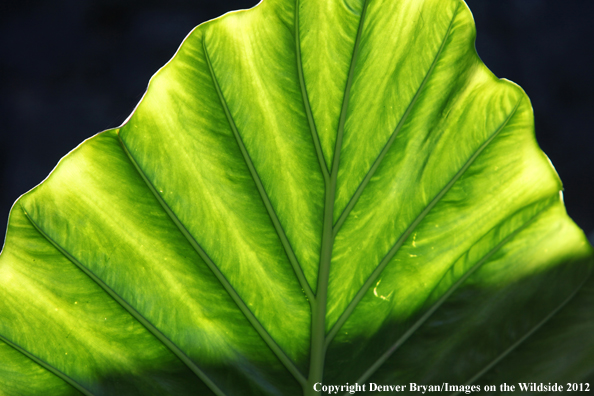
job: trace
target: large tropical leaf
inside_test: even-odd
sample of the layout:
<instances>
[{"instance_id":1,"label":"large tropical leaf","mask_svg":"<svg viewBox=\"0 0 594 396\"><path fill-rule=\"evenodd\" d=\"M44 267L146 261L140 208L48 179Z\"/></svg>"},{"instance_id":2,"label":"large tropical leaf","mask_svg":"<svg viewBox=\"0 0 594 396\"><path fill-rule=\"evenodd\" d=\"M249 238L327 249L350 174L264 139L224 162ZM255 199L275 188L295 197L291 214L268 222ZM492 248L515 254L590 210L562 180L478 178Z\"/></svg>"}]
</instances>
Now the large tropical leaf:
<instances>
[{"instance_id":1,"label":"large tropical leaf","mask_svg":"<svg viewBox=\"0 0 594 396\"><path fill-rule=\"evenodd\" d=\"M0 258L0 393L8 395L313 395L315 383L496 384L518 381L583 381L594 377L594 283L590 280L592 248L564 211L558 176L534 140L532 107L520 87L491 75L474 51L474 22L464 2L456 0L266 0L251 11L233 13L200 26L190 34L172 61L154 76L146 95L125 126L92 137L63 159L45 182L18 200L11 212L5 247Z\"/></svg>"}]
</instances>

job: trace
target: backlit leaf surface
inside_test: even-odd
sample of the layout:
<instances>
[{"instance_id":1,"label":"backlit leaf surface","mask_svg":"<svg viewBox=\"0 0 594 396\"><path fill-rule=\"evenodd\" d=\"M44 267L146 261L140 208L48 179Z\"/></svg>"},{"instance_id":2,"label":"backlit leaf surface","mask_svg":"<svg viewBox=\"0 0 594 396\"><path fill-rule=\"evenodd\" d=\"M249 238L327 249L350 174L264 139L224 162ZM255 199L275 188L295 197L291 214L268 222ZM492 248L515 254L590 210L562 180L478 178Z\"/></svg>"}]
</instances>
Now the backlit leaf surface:
<instances>
[{"instance_id":1,"label":"backlit leaf surface","mask_svg":"<svg viewBox=\"0 0 594 396\"><path fill-rule=\"evenodd\" d=\"M520 87L492 75L476 55L474 22L464 2L456 0L265 0L252 10L233 13L199 26L187 38L174 58L152 78L147 94L126 124L92 137L63 159L45 182L18 200L11 213L5 246L0 259L0 393L8 395L312 395L315 383L464 384L497 384L518 381L584 381L594 377L594 283L589 279L593 251L582 233L566 215L561 196L561 181L535 141L531 103Z\"/></svg>"}]
</instances>

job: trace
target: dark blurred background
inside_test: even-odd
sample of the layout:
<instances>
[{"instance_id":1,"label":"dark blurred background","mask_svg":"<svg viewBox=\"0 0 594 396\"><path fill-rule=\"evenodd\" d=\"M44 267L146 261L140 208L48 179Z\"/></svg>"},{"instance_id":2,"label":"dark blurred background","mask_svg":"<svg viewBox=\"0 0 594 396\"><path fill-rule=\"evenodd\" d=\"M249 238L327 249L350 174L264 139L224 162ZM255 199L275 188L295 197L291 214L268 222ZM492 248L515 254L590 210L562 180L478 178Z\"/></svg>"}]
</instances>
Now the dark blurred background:
<instances>
[{"instance_id":1,"label":"dark blurred background","mask_svg":"<svg viewBox=\"0 0 594 396\"><path fill-rule=\"evenodd\" d=\"M150 76L171 58L185 36L195 25L231 10L255 6L256 0L217 1L183 0L1 0L0 8L0 242L4 239L5 226L11 205L22 194L41 182L63 156L85 139L102 130L120 125L133 109L144 93ZM477 47L479 55L497 76L507 78L521 85L531 98L535 112L537 137L541 146L551 159L564 182L566 203L570 216L590 235L594 229L594 37L594 0L467 0L476 20L478 32Z\"/></svg>"}]
</instances>

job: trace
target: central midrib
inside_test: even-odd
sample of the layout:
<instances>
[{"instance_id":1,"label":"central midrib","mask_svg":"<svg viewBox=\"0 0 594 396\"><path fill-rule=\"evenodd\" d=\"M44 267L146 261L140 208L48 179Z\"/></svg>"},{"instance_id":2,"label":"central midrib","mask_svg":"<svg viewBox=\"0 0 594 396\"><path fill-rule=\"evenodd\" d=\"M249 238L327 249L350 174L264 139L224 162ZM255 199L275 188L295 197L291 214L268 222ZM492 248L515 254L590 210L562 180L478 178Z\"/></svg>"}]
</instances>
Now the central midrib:
<instances>
[{"instance_id":1,"label":"central midrib","mask_svg":"<svg viewBox=\"0 0 594 396\"><path fill-rule=\"evenodd\" d=\"M315 395L319 394L314 389L314 384L322 382L326 351L326 318L327 298L331 258L334 241L333 224L334 205L338 172L343 135L354 72L358 54L368 1L365 0L362 9L345 88L336 139L330 178L325 178L325 192L324 215L321 250L315 301L312 305L310 365L307 385L303 392L305 396ZM295 12L299 13L298 1ZM296 26L296 34L299 34L298 26Z\"/></svg>"}]
</instances>

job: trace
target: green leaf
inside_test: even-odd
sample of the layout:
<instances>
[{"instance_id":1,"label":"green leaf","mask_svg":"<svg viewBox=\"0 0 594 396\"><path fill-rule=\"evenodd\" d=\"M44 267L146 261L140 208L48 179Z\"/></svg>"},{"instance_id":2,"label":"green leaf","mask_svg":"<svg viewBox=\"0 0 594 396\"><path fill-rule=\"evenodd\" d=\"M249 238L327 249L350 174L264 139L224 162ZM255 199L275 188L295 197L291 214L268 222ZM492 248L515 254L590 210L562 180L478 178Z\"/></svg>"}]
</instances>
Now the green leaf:
<instances>
[{"instance_id":1,"label":"green leaf","mask_svg":"<svg viewBox=\"0 0 594 396\"><path fill-rule=\"evenodd\" d=\"M535 141L531 103L519 87L490 73L474 52L475 27L468 7L459 0L266 0L253 9L230 14L197 27L187 38L174 58L152 78L149 90L127 123L89 139L62 160L46 181L19 199L12 209L0 267L0 393L8 395L313 395L316 382L338 385L347 383L488 385L519 382L594 381L594 282L591 278L593 251L582 232L565 214L559 177Z\"/></svg>"}]
</instances>

